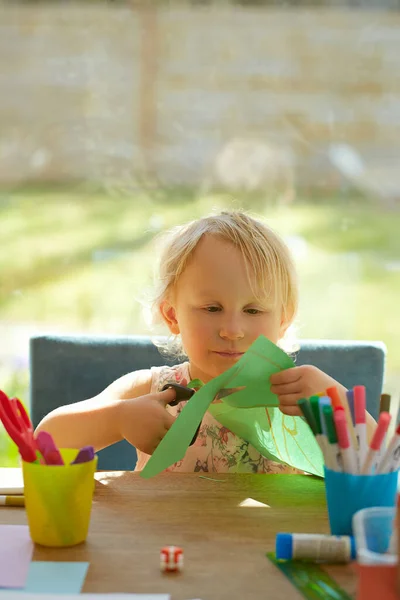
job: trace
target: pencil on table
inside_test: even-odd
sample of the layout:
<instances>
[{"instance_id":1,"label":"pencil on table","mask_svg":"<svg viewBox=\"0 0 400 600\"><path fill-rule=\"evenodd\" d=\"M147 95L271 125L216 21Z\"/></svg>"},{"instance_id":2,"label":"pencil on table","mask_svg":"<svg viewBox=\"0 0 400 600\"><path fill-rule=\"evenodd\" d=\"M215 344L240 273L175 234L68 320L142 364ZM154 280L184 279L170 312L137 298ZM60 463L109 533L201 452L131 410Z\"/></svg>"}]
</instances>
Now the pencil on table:
<instances>
[{"instance_id":1,"label":"pencil on table","mask_svg":"<svg viewBox=\"0 0 400 600\"><path fill-rule=\"evenodd\" d=\"M25 501L24 496L12 495L0 495L0 506L25 506Z\"/></svg>"}]
</instances>

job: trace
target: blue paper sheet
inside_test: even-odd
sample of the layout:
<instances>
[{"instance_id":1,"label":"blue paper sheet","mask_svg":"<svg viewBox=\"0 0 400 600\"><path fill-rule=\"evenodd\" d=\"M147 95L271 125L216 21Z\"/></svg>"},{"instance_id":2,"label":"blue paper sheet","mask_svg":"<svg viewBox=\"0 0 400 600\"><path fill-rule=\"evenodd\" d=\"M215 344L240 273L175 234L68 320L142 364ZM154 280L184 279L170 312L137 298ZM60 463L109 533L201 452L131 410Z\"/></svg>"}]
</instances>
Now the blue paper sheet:
<instances>
[{"instance_id":1,"label":"blue paper sheet","mask_svg":"<svg viewBox=\"0 0 400 600\"><path fill-rule=\"evenodd\" d=\"M88 562L58 562L36 561L30 563L26 585L23 589L13 590L8 590L11 592L24 592L50 594L76 594L80 593L84 583L89 564Z\"/></svg>"}]
</instances>

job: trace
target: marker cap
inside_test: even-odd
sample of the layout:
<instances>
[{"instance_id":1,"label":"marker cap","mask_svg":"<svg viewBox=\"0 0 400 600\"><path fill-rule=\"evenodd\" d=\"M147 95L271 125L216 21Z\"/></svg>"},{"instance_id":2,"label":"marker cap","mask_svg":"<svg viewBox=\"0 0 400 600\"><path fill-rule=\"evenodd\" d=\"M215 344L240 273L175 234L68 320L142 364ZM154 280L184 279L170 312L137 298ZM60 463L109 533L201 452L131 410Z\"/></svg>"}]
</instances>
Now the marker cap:
<instances>
[{"instance_id":1,"label":"marker cap","mask_svg":"<svg viewBox=\"0 0 400 600\"><path fill-rule=\"evenodd\" d=\"M346 449L350 447L350 443L345 414L343 410L339 410L334 412L334 418L339 446L342 449Z\"/></svg>"},{"instance_id":2,"label":"marker cap","mask_svg":"<svg viewBox=\"0 0 400 600\"><path fill-rule=\"evenodd\" d=\"M354 386L353 390L354 396L354 402L355 420L356 424L359 423L361 424L366 422L366 408L365 387L360 385L358 386Z\"/></svg>"},{"instance_id":3,"label":"marker cap","mask_svg":"<svg viewBox=\"0 0 400 600\"><path fill-rule=\"evenodd\" d=\"M276 559L284 559L288 560L292 559L293 555L293 538L292 534L288 533L277 533L276 536Z\"/></svg>"},{"instance_id":4,"label":"marker cap","mask_svg":"<svg viewBox=\"0 0 400 600\"><path fill-rule=\"evenodd\" d=\"M333 387L329 387L326 391L327 395L331 398L333 408L335 409L343 406L338 390L334 385Z\"/></svg>"}]
</instances>

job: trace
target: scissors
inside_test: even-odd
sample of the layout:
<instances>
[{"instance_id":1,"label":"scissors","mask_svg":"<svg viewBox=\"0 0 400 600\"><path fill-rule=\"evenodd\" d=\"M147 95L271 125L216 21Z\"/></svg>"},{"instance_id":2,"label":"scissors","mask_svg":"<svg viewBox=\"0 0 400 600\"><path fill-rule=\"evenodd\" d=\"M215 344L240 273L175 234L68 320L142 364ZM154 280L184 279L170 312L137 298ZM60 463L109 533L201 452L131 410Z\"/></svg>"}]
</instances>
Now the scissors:
<instances>
[{"instance_id":1,"label":"scissors","mask_svg":"<svg viewBox=\"0 0 400 600\"><path fill-rule=\"evenodd\" d=\"M188 400L192 397L196 390L179 384L173 383L167 383L162 387L161 392L169 388L173 388L175 390L176 396L175 400L172 401L168 404L171 406L175 406L181 402L181 401ZM243 386L238 388L227 388L222 390L216 395L215 400L219 400L245 388ZM193 445L197 438L200 429L201 423L200 423L190 444L190 446Z\"/></svg>"},{"instance_id":2,"label":"scissors","mask_svg":"<svg viewBox=\"0 0 400 600\"><path fill-rule=\"evenodd\" d=\"M9 435L18 447L22 459L26 462L39 462L36 452L36 443L34 437L32 423L24 407L18 398L9 398L5 393L0 390L0 419Z\"/></svg>"},{"instance_id":3,"label":"scissors","mask_svg":"<svg viewBox=\"0 0 400 600\"><path fill-rule=\"evenodd\" d=\"M192 397L196 390L192 388L187 387L178 383L166 383L161 389L162 392L167 389L171 387L175 390L176 398L167 404L171 406L175 406L184 400L188 400ZM219 391L217 395L215 396L215 400L219 400L244 389L244 387L239 387L237 388L227 388ZM201 422L194 435L192 440L188 446L192 446L195 442L200 430Z\"/></svg>"},{"instance_id":4,"label":"scissors","mask_svg":"<svg viewBox=\"0 0 400 600\"><path fill-rule=\"evenodd\" d=\"M182 401L187 400L192 397L195 392L194 388L190 388L179 384L173 383L167 383L162 387L161 391L164 391L169 388L173 388L175 390L176 396L175 400L172 401L168 404L171 406L175 406ZM190 446L193 445L197 438L200 429L201 423L200 423L196 431L190 444Z\"/></svg>"}]
</instances>

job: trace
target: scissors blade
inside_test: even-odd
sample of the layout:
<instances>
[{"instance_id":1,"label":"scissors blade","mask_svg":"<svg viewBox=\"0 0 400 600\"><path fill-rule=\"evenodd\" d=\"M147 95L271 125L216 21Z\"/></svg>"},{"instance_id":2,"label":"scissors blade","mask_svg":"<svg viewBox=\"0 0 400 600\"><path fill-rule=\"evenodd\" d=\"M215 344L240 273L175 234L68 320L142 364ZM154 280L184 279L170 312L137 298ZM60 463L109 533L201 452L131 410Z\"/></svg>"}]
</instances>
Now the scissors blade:
<instances>
[{"instance_id":1,"label":"scissors blade","mask_svg":"<svg viewBox=\"0 0 400 600\"><path fill-rule=\"evenodd\" d=\"M221 389L217 394L215 397L215 401L226 397L240 391L244 390L246 386L239 386L241 387L229 388Z\"/></svg>"}]
</instances>

